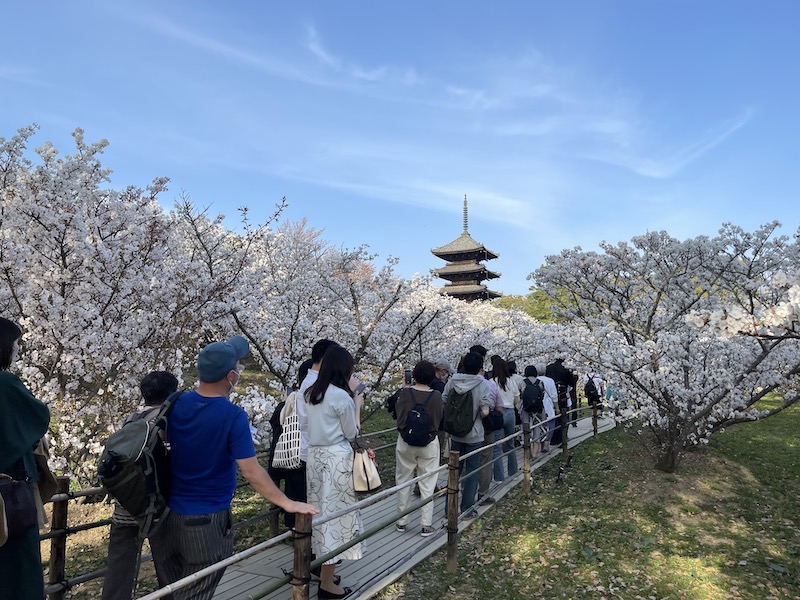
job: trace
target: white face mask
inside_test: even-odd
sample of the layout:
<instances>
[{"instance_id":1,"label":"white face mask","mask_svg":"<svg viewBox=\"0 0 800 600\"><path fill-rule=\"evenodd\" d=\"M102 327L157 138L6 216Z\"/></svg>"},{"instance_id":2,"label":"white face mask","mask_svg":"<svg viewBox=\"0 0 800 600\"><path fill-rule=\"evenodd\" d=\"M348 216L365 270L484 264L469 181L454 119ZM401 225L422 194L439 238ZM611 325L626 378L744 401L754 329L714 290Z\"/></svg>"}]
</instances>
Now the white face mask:
<instances>
[{"instance_id":1,"label":"white face mask","mask_svg":"<svg viewBox=\"0 0 800 600\"><path fill-rule=\"evenodd\" d=\"M18 359L20 351L18 340L16 340L13 342L10 362L13 364Z\"/></svg>"},{"instance_id":2,"label":"white face mask","mask_svg":"<svg viewBox=\"0 0 800 600\"><path fill-rule=\"evenodd\" d=\"M239 381L241 376L241 374L244 370L244 366L239 365L239 370L235 369L232 371L236 373L236 380L232 382L231 380L226 378L231 387L230 388L229 393L235 388Z\"/></svg>"}]
</instances>

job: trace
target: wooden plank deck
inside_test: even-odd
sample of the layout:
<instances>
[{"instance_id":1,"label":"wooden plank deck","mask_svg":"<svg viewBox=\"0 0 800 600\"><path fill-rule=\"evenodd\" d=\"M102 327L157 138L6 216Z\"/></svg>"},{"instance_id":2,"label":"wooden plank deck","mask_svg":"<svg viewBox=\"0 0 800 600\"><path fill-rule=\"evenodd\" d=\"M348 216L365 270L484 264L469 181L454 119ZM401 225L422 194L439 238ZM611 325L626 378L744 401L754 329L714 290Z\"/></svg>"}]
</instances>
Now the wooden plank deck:
<instances>
[{"instance_id":1,"label":"wooden plank deck","mask_svg":"<svg viewBox=\"0 0 800 600\"><path fill-rule=\"evenodd\" d=\"M406 532L397 532L391 524L368 540L363 559L356 561L346 561L337 568L336 573L342 576L343 584L353 588L354 592L348 599L366 600L402 576L427 557L446 545L444 506L446 497L435 499L433 523L437 533L424 539L420 535L419 512L410 514ZM292 570L292 546L282 543L227 568L214 596L215 600L231 600L243 598L256 593L284 576L282 569ZM364 527L368 529L396 513L396 500L394 495L361 510ZM579 420L577 428L570 427L570 448L591 436L591 419ZM489 494L498 500L522 481L522 471L501 483L494 483ZM265 598L269 600L291 600L291 586L287 585ZM533 465L534 470L561 453L561 449L552 449ZM614 426L611 418L598 421L598 431L606 431ZM310 598L317 598L317 584L312 582ZM474 520L466 520L459 525L460 532L469 526ZM476 506L480 515L495 506ZM518 455L520 470L522 465L522 449L518 448ZM441 487L446 484L446 473L439 479Z\"/></svg>"}]
</instances>

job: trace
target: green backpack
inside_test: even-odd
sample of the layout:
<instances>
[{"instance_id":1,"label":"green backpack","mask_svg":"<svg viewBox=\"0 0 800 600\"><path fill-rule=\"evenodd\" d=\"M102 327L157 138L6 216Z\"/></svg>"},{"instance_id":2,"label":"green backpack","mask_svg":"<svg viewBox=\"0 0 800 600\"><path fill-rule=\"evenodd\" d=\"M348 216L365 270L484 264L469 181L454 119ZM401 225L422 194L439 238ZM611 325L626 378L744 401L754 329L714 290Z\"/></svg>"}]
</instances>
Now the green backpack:
<instances>
[{"instance_id":1,"label":"green backpack","mask_svg":"<svg viewBox=\"0 0 800 600\"><path fill-rule=\"evenodd\" d=\"M477 418L477 413L473 415L473 405L472 390L463 393L459 393L453 388L448 393L445 399L444 422L444 430L451 435L457 437L465 437L470 433Z\"/></svg>"}]
</instances>

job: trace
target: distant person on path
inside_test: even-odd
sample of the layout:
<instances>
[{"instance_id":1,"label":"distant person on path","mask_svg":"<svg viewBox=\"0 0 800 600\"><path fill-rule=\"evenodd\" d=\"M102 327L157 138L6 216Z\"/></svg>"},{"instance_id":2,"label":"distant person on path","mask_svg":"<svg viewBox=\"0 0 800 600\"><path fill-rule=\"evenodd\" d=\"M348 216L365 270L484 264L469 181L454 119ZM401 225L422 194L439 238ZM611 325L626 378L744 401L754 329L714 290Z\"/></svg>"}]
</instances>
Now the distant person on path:
<instances>
[{"instance_id":1,"label":"distant person on path","mask_svg":"<svg viewBox=\"0 0 800 600\"><path fill-rule=\"evenodd\" d=\"M431 382L430 387L438 391L443 394L446 383L456 372L448 361L444 358L440 358L433 363L436 369L436 378ZM447 433L441 428L438 434L440 449L443 458L446 458L449 451L449 439Z\"/></svg>"},{"instance_id":2,"label":"distant person on path","mask_svg":"<svg viewBox=\"0 0 800 600\"><path fill-rule=\"evenodd\" d=\"M562 424L565 428L568 424L568 412L571 406L570 391L573 381L571 371L564 366L564 359L560 357L547 366L545 372L546 376L551 378L556 384L559 412L559 416L556 427L552 430L551 443L557 446L562 444L562 437L563 433Z\"/></svg>"},{"instance_id":3,"label":"distant person on path","mask_svg":"<svg viewBox=\"0 0 800 600\"><path fill-rule=\"evenodd\" d=\"M247 416L243 409L229 402L228 396L238 382L244 368L240 361L249 353L249 344L242 336L236 336L225 342L214 342L201 349L197 358L199 384L195 391L183 393L175 399L170 413L168 426L173 482L167 517L151 537L151 547L156 568L170 584L232 555L234 542L231 504L235 490L237 466L256 491L270 502L289 512L317 514L319 510L307 504L290 500L275 485L257 459ZM224 572L223 568L172 593L175 600L210 600Z\"/></svg>"},{"instance_id":4,"label":"distant person on path","mask_svg":"<svg viewBox=\"0 0 800 600\"><path fill-rule=\"evenodd\" d=\"M518 369L516 361L510 360L507 361L508 369L511 378L517 386L520 394L520 399L524 386L524 377L518 373ZM515 418L517 427L522 425L521 414L521 402L516 408ZM515 439L515 446L520 446L522 442L520 437Z\"/></svg>"},{"instance_id":5,"label":"distant person on path","mask_svg":"<svg viewBox=\"0 0 800 600\"><path fill-rule=\"evenodd\" d=\"M435 379L430 383L430 387L442 393L448 380L455 372L448 361L444 358L440 358L433 363L435 368Z\"/></svg>"},{"instance_id":6,"label":"distant person on path","mask_svg":"<svg viewBox=\"0 0 800 600\"><path fill-rule=\"evenodd\" d=\"M482 361L485 361L486 356L488 352L487 348L480 344L475 344L469 348L469 352L472 352L480 355Z\"/></svg>"},{"instance_id":7,"label":"distant person on path","mask_svg":"<svg viewBox=\"0 0 800 600\"><path fill-rule=\"evenodd\" d=\"M581 404L577 390L578 382L580 377L577 371L571 371L572 382L569 391L569 396L573 410L570 420L573 427L577 427L578 413L578 409Z\"/></svg>"},{"instance_id":8,"label":"distant person on path","mask_svg":"<svg viewBox=\"0 0 800 600\"><path fill-rule=\"evenodd\" d=\"M137 566L142 546L139 538L140 523L115 500L108 547L106 570L102 591L102 600L130 600L133 596ZM178 387L178 380L171 372L155 371L147 374L140 383L140 391L144 401L145 408L135 411L124 420L120 427L139 420L152 420L157 416L160 406ZM159 585L165 585L167 581L159 577Z\"/></svg>"},{"instance_id":9,"label":"distant person on path","mask_svg":"<svg viewBox=\"0 0 800 600\"><path fill-rule=\"evenodd\" d=\"M521 418L523 423L528 423L531 427L531 438L532 442L531 453L532 462L538 460L543 443L546 443L549 433L549 426L545 422L547 418L547 407L550 406L550 412L553 412L553 403L547 395L545 391L545 387L543 382L539 380L536 367L531 365L525 367L522 392L523 396L528 385L536 385L541 386L542 394L542 410L538 412L530 412L521 407ZM527 380L530 384L525 383Z\"/></svg>"},{"instance_id":10,"label":"distant person on path","mask_svg":"<svg viewBox=\"0 0 800 600\"><path fill-rule=\"evenodd\" d=\"M472 402L469 416L473 421L473 426L467 435L459 437L451 435L451 450L459 452L463 456L468 453L481 448L484 438L483 426L481 417L488 415L489 411L493 404L485 378L480 373L483 366L483 358L478 354L472 352L463 357L462 366L464 373L456 373L446 385L444 395L445 405L449 401L453 401L456 394L470 393ZM467 475L463 485L460 507L461 513L467 513L468 518L477 516L477 512L472 509L475 503L478 480L476 471L480 463L480 452L460 462L459 471Z\"/></svg>"},{"instance_id":11,"label":"distant person on path","mask_svg":"<svg viewBox=\"0 0 800 600\"><path fill-rule=\"evenodd\" d=\"M32 494L30 510L36 512L33 488L38 480L38 474L32 449L46 433L49 425L50 413L46 405L34 397L18 377L8 370L18 357L22 332L16 324L0 316L0 416L0 472L19 481L28 479ZM4 600L41 600L44 596L44 586L40 550L38 523L35 518L33 524L15 537L9 537L0 547L0 597ZM7 538L7 530L2 528L2 537Z\"/></svg>"},{"instance_id":12,"label":"distant person on path","mask_svg":"<svg viewBox=\"0 0 800 600\"><path fill-rule=\"evenodd\" d=\"M493 371L493 380L497 385L503 416L503 429L496 432L496 441L512 435L516 430L515 408L519 405L520 394L518 385L512 378L505 360L498 357L492 361ZM502 453L511 452L507 456L507 477L511 477L517 473L518 469L517 457L514 451L515 447L513 438L502 444ZM495 465L495 480L504 481L502 460L496 460Z\"/></svg>"},{"instance_id":13,"label":"distant person on path","mask_svg":"<svg viewBox=\"0 0 800 600\"><path fill-rule=\"evenodd\" d=\"M364 399L362 394L354 395L350 385L354 364L353 358L347 350L337 345L331 345L323 356L318 376L311 387L305 392L308 426L307 494L310 502L318 506L325 515L350 507L357 502L353 481L353 468L354 454L351 443L360 433L360 413ZM316 556L325 555L364 532L360 512L354 511L312 529L312 548ZM321 569L318 599L342 598L353 592L350 588L340 586L334 578L337 560L356 560L362 557L366 544L362 540L326 562Z\"/></svg>"},{"instance_id":14,"label":"distant person on path","mask_svg":"<svg viewBox=\"0 0 800 600\"><path fill-rule=\"evenodd\" d=\"M591 371L583 375L584 393L587 398L587 402L590 407L598 405L598 416L602 418L604 409L603 399L606 393L606 387L603 378L597 372Z\"/></svg>"},{"instance_id":15,"label":"distant person on path","mask_svg":"<svg viewBox=\"0 0 800 600\"><path fill-rule=\"evenodd\" d=\"M434 380L435 370L434 365L428 361L419 361L413 369L414 385L402 389L395 406L397 417L397 426L399 433L396 448L396 474L395 483L399 485L408 481L416 475L421 476L434 471L439 467L439 441L437 434L443 416L444 408L441 392L430 388L430 382ZM420 437L425 439L406 441L403 431L410 438L416 434L406 431L410 414L418 404L423 406L428 420L428 432L420 432ZM433 503L430 502L421 508L421 536L426 537L432 535L435 531L432 525L433 519ZM421 499L430 498L434 493L436 482L436 474L419 481L419 486ZM411 491L410 487L405 487L398 492L397 503L398 512L402 512L408 507ZM408 514L399 518L395 526L398 531L405 532L408 519ZM428 444L420 446L426 439Z\"/></svg>"},{"instance_id":16,"label":"distant person on path","mask_svg":"<svg viewBox=\"0 0 800 600\"><path fill-rule=\"evenodd\" d=\"M524 377L518 373L518 369L516 361L511 360L507 362L508 372L510 373L510 377L514 382L516 384L520 394L524 388Z\"/></svg>"},{"instance_id":17,"label":"distant person on path","mask_svg":"<svg viewBox=\"0 0 800 600\"><path fill-rule=\"evenodd\" d=\"M546 437L543 439L541 452L545 453L549 452L553 432L557 426L557 419L555 418L560 412L558 401L558 394L556 384L554 380L546 375L542 375L546 370L544 362L539 362L535 367L535 374L544 386L545 394L544 404L546 415L548 421Z\"/></svg>"},{"instance_id":18,"label":"distant person on path","mask_svg":"<svg viewBox=\"0 0 800 600\"><path fill-rule=\"evenodd\" d=\"M495 499L488 494L493 479L503 477L502 465L498 461L492 462L493 457L500 454L499 448L493 445L497 438L498 431L489 431L484 427L483 449L480 454L480 459L478 481L478 501L483 505L495 504ZM502 402L497 384L491 379L486 379L485 383L489 390L489 395L491 402L491 411L496 411L502 414ZM485 372L482 367L478 374L485 379Z\"/></svg>"}]
</instances>

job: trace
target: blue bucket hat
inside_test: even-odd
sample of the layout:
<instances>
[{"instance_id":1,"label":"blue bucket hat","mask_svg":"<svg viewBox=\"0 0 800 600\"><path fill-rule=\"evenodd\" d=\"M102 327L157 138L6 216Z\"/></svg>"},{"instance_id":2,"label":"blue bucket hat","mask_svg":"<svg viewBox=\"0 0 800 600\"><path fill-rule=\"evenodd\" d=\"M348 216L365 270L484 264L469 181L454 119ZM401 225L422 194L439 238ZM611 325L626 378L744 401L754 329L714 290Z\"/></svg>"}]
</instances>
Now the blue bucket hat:
<instances>
[{"instance_id":1,"label":"blue bucket hat","mask_svg":"<svg viewBox=\"0 0 800 600\"><path fill-rule=\"evenodd\" d=\"M200 382L213 383L223 380L231 370L235 368L238 361L249 353L249 344L243 336L235 336L225 342L216 342L209 344L200 350L197 359L197 365Z\"/></svg>"}]
</instances>

